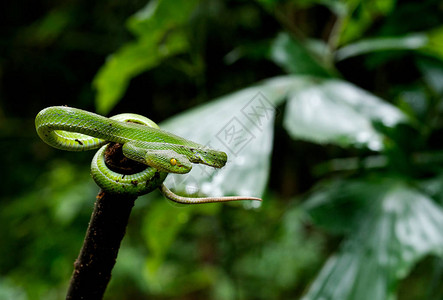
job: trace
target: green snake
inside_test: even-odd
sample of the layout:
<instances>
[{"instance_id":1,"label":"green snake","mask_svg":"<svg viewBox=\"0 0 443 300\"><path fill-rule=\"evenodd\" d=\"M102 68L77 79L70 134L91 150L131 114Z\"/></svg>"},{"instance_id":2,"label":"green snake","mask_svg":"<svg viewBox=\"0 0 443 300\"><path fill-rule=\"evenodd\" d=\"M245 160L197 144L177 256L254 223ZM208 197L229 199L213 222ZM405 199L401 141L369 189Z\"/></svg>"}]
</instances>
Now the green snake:
<instances>
[{"instance_id":1,"label":"green snake","mask_svg":"<svg viewBox=\"0 0 443 300\"><path fill-rule=\"evenodd\" d=\"M62 106L55 106L44 109L37 114L35 121L36 130L41 139L48 144L59 149L71 151L82 151L100 148L95 155L91 164L91 174L97 185L107 192L139 196L148 193L157 188L170 200L180 203L189 204L249 200L262 201L258 198L241 196L192 198L177 195L168 189L163 183L168 173L176 173L181 174L188 173L192 168L192 163L203 164L217 168L223 167L228 159L226 153L212 149L173 134L159 128L157 124L145 117L135 114L122 114L107 118L84 110ZM110 169L105 162L105 151L111 142L122 144L123 155L130 159L146 165L145 169L137 173L128 175L118 173Z\"/></svg>"}]
</instances>

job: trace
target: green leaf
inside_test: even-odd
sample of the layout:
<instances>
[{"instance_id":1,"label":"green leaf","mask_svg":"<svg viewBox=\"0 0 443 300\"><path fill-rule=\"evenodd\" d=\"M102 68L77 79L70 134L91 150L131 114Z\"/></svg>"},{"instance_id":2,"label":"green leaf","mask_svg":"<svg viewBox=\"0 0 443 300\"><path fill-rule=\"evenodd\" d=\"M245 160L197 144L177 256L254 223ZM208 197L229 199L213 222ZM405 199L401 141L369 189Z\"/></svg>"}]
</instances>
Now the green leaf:
<instances>
[{"instance_id":1,"label":"green leaf","mask_svg":"<svg viewBox=\"0 0 443 300\"><path fill-rule=\"evenodd\" d=\"M346 300L356 299L360 300L371 299L394 299L398 281L405 278L415 263L428 254L443 255L443 235L441 229L443 225L443 210L426 196L398 181L392 180L387 180L383 182L368 182L366 189L373 189L373 198L366 202L365 209L360 210L357 218L350 222L354 233L342 244L339 253L330 258L312 285L304 300L315 299L337 299ZM337 198L332 198L328 201L334 202ZM357 193L355 200L359 201ZM336 214L335 210L329 213Z\"/></svg>"},{"instance_id":2,"label":"green leaf","mask_svg":"<svg viewBox=\"0 0 443 300\"><path fill-rule=\"evenodd\" d=\"M322 5L328 8L333 12L338 15L344 15L347 10L347 3L344 1L330 0L298 0L291 3L296 8L301 8L305 9L317 5ZM283 2L279 0L255 0L266 9L273 12L278 8L279 4L281 5Z\"/></svg>"},{"instance_id":3,"label":"green leaf","mask_svg":"<svg viewBox=\"0 0 443 300\"><path fill-rule=\"evenodd\" d=\"M284 126L294 138L300 138L319 143L334 143L344 146L366 146L374 150L380 150L382 146L382 137L372 126L372 121L378 120L388 126L393 126L406 118L399 110L367 92L341 80L321 80L309 77L295 76L283 76L268 80L249 88L244 89L178 115L160 124L161 127L193 141L227 152L229 161L223 169L213 169L207 166L197 165L186 175L169 175L165 182L169 187L194 196L250 195L261 196L267 183L273 132L274 116L279 113L278 105L289 96L289 102L284 117Z\"/></svg>"},{"instance_id":4,"label":"green leaf","mask_svg":"<svg viewBox=\"0 0 443 300\"><path fill-rule=\"evenodd\" d=\"M443 173L439 173L434 177L429 178L424 180L419 183L420 188L427 194L431 197L441 205L443 205ZM443 155L438 157L438 159L433 162L434 165L439 165L441 161ZM431 162L432 163L432 159Z\"/></svg>"},{"instance_id":5,"label":"green leaf","mask_svg":"<svg viewBox=\"0 0 443 300\"><path fill-rule=\"evenodd\" d=\"M338 24L340 25L339 36L339 42L341 45L346 44L353 40L360 38L372 25L376 21L382 16L386 16L395 9L396 4L396 0L350 0L346 1L342 1L346 3L346 9L339 17Z\"/></svg>"},{"instance_id":6,"label":"green leaf","mask_svg":"<svg viewBox=\"0 0 443 300\"><path fill-rule=\"evenodd\" d=\"M393 50L417 50L422 48L426 46L429 40L426 34L420 33L413 34L409 34L404 36L396 37L380 37L368 39L361 40L343 47L336 51L336 60L340 61L356 56L375 52Z\"/></svg>"},{"instance_id":7,"label":"green leaf","mask_svg":"<svg viewBox=\"0 0 443 300\"><path fill-rule=\"evenodd\" d=\"M110 57L109 57L104 66L100 69L95 78L93 83L97 90L96 105L98 114L106 114L116 105L118 101L123 95L131 79L142 72L159 65L164 58L184 51L188 46L186 41L181 32L176 33L171 33L163 45L159 45L155 35L144 37L135 42L129 43L124 46Z\"/></svg>"},{"instance_id":8,"label":"green leaf","mask_svg":"<svg viewBox=\"0 0 443 300\"><path fill-rule=\"evenodd\" d=\"M329 232L337 234L341 234L353 232L353 225L358 222L359 217L358 212L364 208L367 202L378 196L378 190L372 185L368 185L366 182L353 180L333 180L329 182L322 182L320 186L316 187L303 206L309 213L316 225L320 226Z\"/></svg>"},{"instance_id":9,"label":"green leaf","mask_svg":"<svg viewBox=\"0 0 443 300\"><path fill-rule=\"evenodd\" d=\"M428 86L436 93L439 95L443 94L443 62L436 61L435 59L425 58L419 58L416 63L419 69L423 75L423 79Z\"/></svg>"},{"instance_id":10,"label":"green leaf","mask_svg":"<svg viewBox=\"0 0 443 300\"><path fill-rule=\"evenodd\" d=\"M339 61L360 55L376 52L398 50L402 51L407 50L417 50L418 52L433 56L443 61L443 27L439 27L424 33L411 33L403 36L385 37L380 37L361 40L343 47L336 51L336 60Z\"/></svg>"},{"instance_id":11,"label":"green leaf","mask_svg":"<svg viewBox=\"0 0 443 300\"><path fill-rule=\"evenodd\" d=\"M143 228L143 232L150 254L147 264L148 273L153 275L156 273L176 236L181 228L188 222L191 210L185 209L178 210L173 208L170 204L165 201L157 201L150 207L149 211L144 220Z\"/></svg>"},{"instance_id":12,"label":"green leaf","mask_svg":"<svg viewBox=\"0 0 443 300\"><path fill-rule=\"evenodd\" d=\"M277 105L283 101L290 88L302 87L309 81L303 78L285 77L279 77L220 98L210 103L187 111L161 123L160 127L168 130L193 141L224 151L228 154L228 161L226 166L221 169L215 169L202 165L197 165L186 175L169 175L166 181L166 185L191 195L207 195L214 196L231 195L258 196L262 195L268 179L270 164L270 155L272 148L274 117L279 112Z\"/></svg>"},{"instance_id":13,"label":"green leaf","mask_svg":"<svg viewBox=\"0 0 443 300\"><path fill-rule=\"evenodd\" d=\"M115 106L126 90L130 80L141 73L150 69L160 64L162 60L170 56L186 51L189 46L184 29L186 22L189 18L197 1L184 1L186 0L176 1L159 0L150 2L147 6L129 19L128 24L129 29L138 37L135 41L126 44L109 57L106 62L98 72L93 82L94 86L97 90L96 103L97 111L101 114L106 114Z\"/></svg>"},{"instance_id":14,"label":"green leaf","mask_svg":"<svg viewBox=\"0 0 443 300\"><path fill-rule=\"evenodd\" d=\"M330 73L320 64L319 59L317 60L313 57L313 53L310 53L307 48L298 41L292 38L286 33L280 33L273 43L271 50L271 59L289 73L301 75L313 75L323 77L329 77Z\"/></svg>"},{"instance_id":15,"label":"green leaf","mask_svg":"<svg viewBox=\"0 0 443 300\"><path fill-rule=\"evenodd\" d=\"M443 26L430 30L427 34L428 40L429 38L429 43L424 47L423 52L432 55L437 58L443 61Z\"/></svg>"},{"instance_id":16,"label":"green leaf","mask_svg":"<svg viewBox=\"0 0 443 300\"><path fill-rule=\"evenodd\" d=\"M388 127L392 127L406 119L402 112L395 107L385 102L381 99L345 81L334 79L312 81L311 85L307 85L300 89L293 89L290 93L284 118L284 126L292 137L319 143L333 143L342 146L364 146L376 151L383 148L382 137L372 126L372 121L378 121Z\"/></svg>"},{"instance_id":17,"label":"green leaf","mask_svg":"<svg viewBox=\"0 0 443 300\"><path fill-rule=\"evenodd\" d=\"M128 19L127 26L132 33L137 36L143 36L162 33L183 26L189 19L199 1L200 0L176 0L172 1L168 0L152 0L154 1L149 1L147 5Z\"/></svg>"},{"instance_id":18,"label":"green leaf","mask_svg":"<svg viewBox=\"0 0 443 300\"><path fill-rule=\"evenodd\" d=\"M72 22L72 12L68 9L57 9L49 12L42 18L37 21L27 28L25 30L21 35L21 37L30 42L42 46L46 46L54 41L63 34L66 29Z\"/></svg>"}]
</instances>

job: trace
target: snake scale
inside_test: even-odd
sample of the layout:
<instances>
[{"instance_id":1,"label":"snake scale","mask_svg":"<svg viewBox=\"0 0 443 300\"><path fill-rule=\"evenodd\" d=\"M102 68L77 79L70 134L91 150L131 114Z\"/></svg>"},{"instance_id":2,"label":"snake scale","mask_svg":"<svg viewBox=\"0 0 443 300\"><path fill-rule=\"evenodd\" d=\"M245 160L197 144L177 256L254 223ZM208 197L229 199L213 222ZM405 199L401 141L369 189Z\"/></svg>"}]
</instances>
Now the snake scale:
<instances>
[{"instance_id":1,"label":"snake scale","mask_svg":"<svg viewBox=\"0 0 443 300\"><path fill-rule=\"evenodd\" d=\"M62 106L47 107L39 112L35 120L36 130L41 139L48 144L58 149L73 151L83 151L100 148L96 153L91 164L91 174L96 183L104 190L111 193L134 195L142 195L150 192L157 188L169 199L175 202L186 204L190 204L247 200L254 200L261 201L261 198L236 196L228 197L213 197L195 198L179 196L168 189L163 183L168 173L186 174L192 169L192 164L204 164L216 168L222 168L228 159L226 153L212 149L173 134L159 128L157 124L143 116L135 114L122 114L107 118L84 110ZM116 172L110 169L105 162L105 151L111 142L122 144L123 155L130 159L146 165L145 169L137 173L127 175Z\"/></svg>"}]
</instances>

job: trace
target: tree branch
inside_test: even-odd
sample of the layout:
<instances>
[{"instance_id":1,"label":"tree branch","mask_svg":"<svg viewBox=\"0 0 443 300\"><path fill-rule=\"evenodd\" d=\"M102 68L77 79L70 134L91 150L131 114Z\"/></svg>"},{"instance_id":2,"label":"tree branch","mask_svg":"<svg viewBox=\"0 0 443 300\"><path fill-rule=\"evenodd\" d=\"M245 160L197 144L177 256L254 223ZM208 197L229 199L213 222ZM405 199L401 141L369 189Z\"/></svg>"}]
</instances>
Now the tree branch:
<instances>
[{"instance_id":1,"label":"tree branch","mask_svg":"<svg viewBox=\"0 0 443 300\"><path fill-rule=\"evenodd\" d=\"M121 242L125 233L129 217L136 197L131 197L112 194L100 191L97 198L86 235L83 246L77 259L74 264L74 270L66 299L102 299L108 283L111 277L111 272L115 264Z\"/></svg>"},{"instance_id":2,"label":"tree branch","mask_svg":"<svg viewBox=\"0 0 443 300\"><path fill-rule=\"evenodd\" d=\"M124 236L132 208L137 197L133 196L114 194L100 191L97 197L84 242L78 257L74 264L74 269L66 299L72 300L77 299L88 299L97 300L102 299L111 276L111 272L115 264L121 242ZM106 160L108 167L112 166L113 169L123 174L131 174L140 169L136 162L126 159L121 152L121 145L115 144L110 146L106 152Z\"/></svg>"}]
</instances>

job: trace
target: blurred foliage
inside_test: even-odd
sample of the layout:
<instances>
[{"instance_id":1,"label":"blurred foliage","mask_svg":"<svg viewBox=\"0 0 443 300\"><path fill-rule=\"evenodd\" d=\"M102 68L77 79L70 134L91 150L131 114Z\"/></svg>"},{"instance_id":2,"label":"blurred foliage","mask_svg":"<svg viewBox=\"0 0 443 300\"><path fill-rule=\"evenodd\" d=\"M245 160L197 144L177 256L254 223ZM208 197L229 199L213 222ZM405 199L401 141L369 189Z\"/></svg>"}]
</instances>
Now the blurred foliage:
<instances>
[{"instance_id":1,"label":"blurred foliage","mask_svg":"<svg viewBox=\"0 0 443 300\"><path fill-rule=\"evenodd\" d=\"M344 0L171 1L78 1L2 3L0 34L0 136L2 175L0 201L0 299L61 299L65 295L73 263L79 251L98 189L89 176L88 165L93 153L67 153L49 148L34 134L33 117L45 106L65 104L109 115L132 111L149 117L167 129L185 137L228 152L229 164L219 171L196 165L188 175L169 175L165 184L186 195L227 195L236 194L262 196L264 201L260 207L250 203L211 204L193 207L170 204L156 192L137 200L105 299L393 299L443 299L443 142L441 138L443 131L443 5L440 1Z\"/></svg>"}]
</instances>

